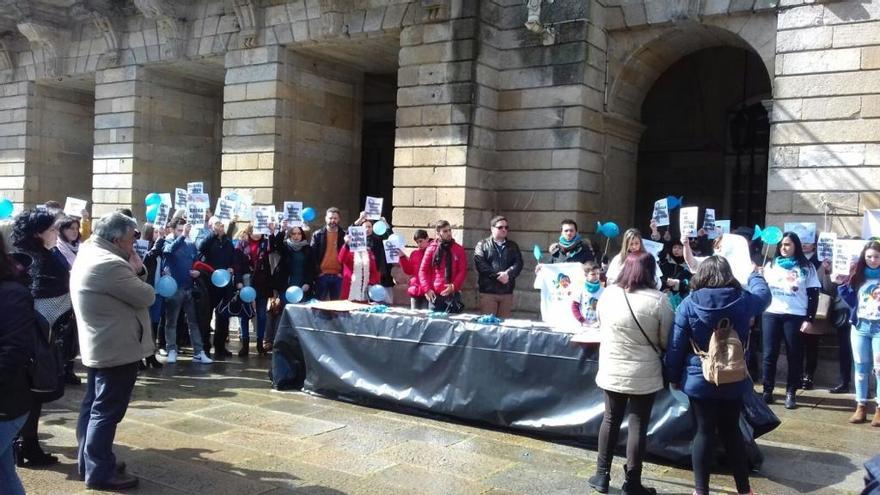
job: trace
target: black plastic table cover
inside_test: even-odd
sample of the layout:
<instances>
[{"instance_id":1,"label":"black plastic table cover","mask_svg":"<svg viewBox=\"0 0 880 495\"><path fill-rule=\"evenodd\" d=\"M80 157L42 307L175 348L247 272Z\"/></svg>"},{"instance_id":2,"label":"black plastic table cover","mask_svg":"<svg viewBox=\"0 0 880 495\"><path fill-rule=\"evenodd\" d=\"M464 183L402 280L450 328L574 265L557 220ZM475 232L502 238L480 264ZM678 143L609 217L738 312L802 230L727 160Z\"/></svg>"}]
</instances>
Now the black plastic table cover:
<instances>
[{"instance_id":1,"label":"black plastic table cover","mask_svg":"<svg viewBox=\"0 0 880 495\"><path fill-rule=\"evenodd\" d=\"M288 305L275 338L276 359L305 363L304 391L378 407L422 411L526 432L551 439L563 440L595 448L604 410L603 391L594 383L598 367L598 349L570 343L571 335L536 326L515 327L474 323L471 315L460 315L463 319L434 319L409 311L395 310L385 313L352 312L338 313L314 309L304 305ZM665 390L657 394L648 431L648 454L679 464L688 464L695 425L686 396L679 391ZM751 463L760 465L761 457L753 438L774 429L780 422L770 409L752 394L748 394L741 430L748 443ZM294 363L282 362L283 367L296 371ZM618 448L625 447L625 433ZM275 379L280 374L273 364Z\"/></svg>"}]
</instances>

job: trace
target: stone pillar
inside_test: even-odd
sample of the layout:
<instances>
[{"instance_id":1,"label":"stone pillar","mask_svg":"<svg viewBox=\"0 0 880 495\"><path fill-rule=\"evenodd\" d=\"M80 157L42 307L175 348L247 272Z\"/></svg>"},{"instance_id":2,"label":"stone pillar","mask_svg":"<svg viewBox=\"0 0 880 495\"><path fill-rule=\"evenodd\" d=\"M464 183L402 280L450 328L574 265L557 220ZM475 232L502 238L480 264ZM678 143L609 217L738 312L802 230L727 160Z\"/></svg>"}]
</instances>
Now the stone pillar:
<instances>
[{"instance_id":1,"label":"stone pillar","mask_svg":"<svg viewBox=\"0 0 880 495\"><path fill-rule=\"evenodd\" d=\"M32 207L33 202L26 193L26 183L28 152L27 138L28 134L28 118L33 111L35 87L34 83L25 81L0 85L0 194L18 204Z\"/></svg>"}]
</instances>

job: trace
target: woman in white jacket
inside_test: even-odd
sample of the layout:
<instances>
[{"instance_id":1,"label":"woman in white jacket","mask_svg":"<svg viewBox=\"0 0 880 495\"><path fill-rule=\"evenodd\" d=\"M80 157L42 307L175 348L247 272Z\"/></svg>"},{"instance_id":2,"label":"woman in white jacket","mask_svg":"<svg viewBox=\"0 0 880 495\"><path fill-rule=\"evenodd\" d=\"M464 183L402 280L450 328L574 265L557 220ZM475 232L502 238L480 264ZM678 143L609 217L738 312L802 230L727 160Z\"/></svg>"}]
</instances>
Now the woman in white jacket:
<instances>
[{"instance_id":1,"label":"woman in white jacket","mask_svg":"<svg viewBox=\"0 0 880 495\"><path fill-rule=\"evenodd\" d=\"M611 463L624 414L629 406L627 449L627 463L624 467L625 481L621 489L622 494L651 494L657 491L641 486L642 460L644 456L648 424L656 392L663 389L661 352L666 346L674 315L668 298L655 288L656 261L648 252L628 254L615 284L607 287L597 305L598 318L602 335L599 353L599 367L596 384L605 391L605 413L599 433L598 457L596 473L589 481L590 485L602 494L608 491Z\"/></svg>"},{"instance_id":2,"label":"woman in white jacket","mask_svg":"<svg viewBox=\"0 0 880 495\"><path fill-rule=\"evenodd\" d=\"M628 255L633 254L646 253L640 231L635 228L630 228L624 232L622 245L619 253L612 258L608 265L606 272L606 282L609 286L616 283L621 274L624 263ZM653 288L662 289L661 272L658 264L655 271Z\"/></svg>"}]
</instances>

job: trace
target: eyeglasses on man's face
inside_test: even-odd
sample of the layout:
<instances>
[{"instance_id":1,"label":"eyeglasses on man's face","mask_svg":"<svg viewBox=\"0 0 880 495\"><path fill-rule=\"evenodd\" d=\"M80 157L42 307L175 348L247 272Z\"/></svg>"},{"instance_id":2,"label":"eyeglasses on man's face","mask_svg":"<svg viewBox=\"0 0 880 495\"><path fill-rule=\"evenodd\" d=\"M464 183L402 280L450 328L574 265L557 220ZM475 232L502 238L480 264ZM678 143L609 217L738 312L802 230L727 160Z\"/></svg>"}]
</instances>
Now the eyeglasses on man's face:
<instances>
[{"instance_id":1,"label":"eyeglasses on man's face","mask_svg":"<svg viewBox=\"0 0 880 495\"><path fill-rule=\"evenodd\" d=\"M494 228L501 230L507 230L509 229L508 225L495 225Z\"/></svg>"}]
</instances>

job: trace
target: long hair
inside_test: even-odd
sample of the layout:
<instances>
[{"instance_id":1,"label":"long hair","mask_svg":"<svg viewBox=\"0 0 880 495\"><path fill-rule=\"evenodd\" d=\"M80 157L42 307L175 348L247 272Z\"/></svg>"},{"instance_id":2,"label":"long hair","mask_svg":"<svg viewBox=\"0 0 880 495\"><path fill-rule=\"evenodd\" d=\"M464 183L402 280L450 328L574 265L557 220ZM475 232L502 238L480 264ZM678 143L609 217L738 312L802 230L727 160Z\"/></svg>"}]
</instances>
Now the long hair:
<instances>
[{"instance_id":1,"label":"long hair","mask_svg":"<svg viewBox=\"0 0 880 495\"><path fill-rule=\"evenodd\" d=\"M724 257L718 256L710 256L701 262L690 283L692 290L696 290L704 288L731 288L742 289L741 285L734 276L729 263Z\"/></svg>"},{"instance_id":2,"label":"long hair","mask_svg":"<svg viewBox=\"0 0 880 495\"><path fill-rule=\"evenodd\" d=\"M783 234L783 240L786 238L790 239L796 249L792 257L796 260L798 266L804 268L812 265L806 257L803 251L802 244L798 235L794 232L789 231ZM780 253L782 242L781 240L776 246L776 254Z\"/></svg>"},{"instance_id":3,"label":"long hair","mask_svg":"<svg viewBox=\"0 0 880 495\"><path fill-rule=\"evenodd\" d=\"M80 221L76 218L68 216L62 216L55 222L59 232L59 239L68 244L78 244L81 240L80 225ZM77 238L73 241L68 241L64 236L63 231L73 226L76 225L77 233Z\"/></svg>"},{"instance_id":4,"label":"long hair","mask_svg":"<svg viewBox=\"0 0 880 495\"><path fill-rule=\"evenodd\" d=\"M853 290L858 290L865 282L865 277L864 272L867 265L865 258L866 252L869 250L874 250L880 253L880 241L868 241L862 251L856 263L851 270L848 283Z\"/></svg>"},{"instance_id":5,"label":"long hair","mask_svg":"<svg viewBox=\"0 0 880 495\"><path fill-rule=\"evenodd\" d=\"M293 232L294 234L295 229L299 229L300 232L302 236L302 240L305 241L309 241L309 239L308 232L303 229L303 228L299 226L289 227L287 234L288 239L292 238Z\"/></svg>"},{"instance_id":6,"label":"long hair","mask_svg":"<svg viewBox=\"0 0 880 495\"><path fill-rule=\"evenodd\" d=\"M12 235L14 246L23 251L40 252L46 249L38 235L53 227L55 223L56 216L44 210L28 210L22 212L15 218Z\"/></svg>"},{"instance_id":7,"label":"long hair","mask_svg":"<svg viewBox=\"0 0 880 495\"><path fill-rule=\"evenodd\" d=\"M628 292L633 292L640 289L649 288L655 288L656 264L654 257L650 254L646 252L628 254L624 262L623 267L617 280L616 284Z\"/></svg>"},{"instance_id":8,"label":"long hair","mask_svg":"<svg viewBox=\"0 0 880 495\"><path fill-rule=\"evenodd\" d=\"M646 252L644 246L641 240L642 236L639 230L635 228L630 228L625 231L622 239L622 243L618 257L622 261L627 258L630 241L637 238L639 240L641 247L640 252L642 253Z\"/></svg>"}]
</instances>

